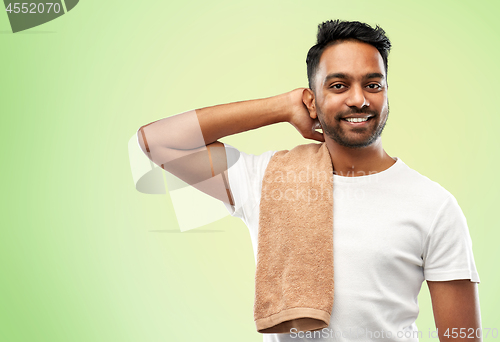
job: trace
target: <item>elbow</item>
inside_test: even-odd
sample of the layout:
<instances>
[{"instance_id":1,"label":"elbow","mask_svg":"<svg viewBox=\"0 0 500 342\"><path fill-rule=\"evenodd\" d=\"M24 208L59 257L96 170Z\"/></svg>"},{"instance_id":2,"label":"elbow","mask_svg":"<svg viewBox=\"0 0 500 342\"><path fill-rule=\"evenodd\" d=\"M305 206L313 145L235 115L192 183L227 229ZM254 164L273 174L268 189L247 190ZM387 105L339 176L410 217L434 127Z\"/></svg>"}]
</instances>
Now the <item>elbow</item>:
<instances>
[{"instance_id":1,"label":"elbow","mask_svg":"<svg viewBox=\"0 0 500 342\"><path fill-rule=\"evenodd\" d=\"M137 140L139 145L141 149L145 154L149 154L150 152L146 137L144 130L144 127L146 126L141 126L137 131L136 136L137 134Z\"/></svg>"}]
</instances>

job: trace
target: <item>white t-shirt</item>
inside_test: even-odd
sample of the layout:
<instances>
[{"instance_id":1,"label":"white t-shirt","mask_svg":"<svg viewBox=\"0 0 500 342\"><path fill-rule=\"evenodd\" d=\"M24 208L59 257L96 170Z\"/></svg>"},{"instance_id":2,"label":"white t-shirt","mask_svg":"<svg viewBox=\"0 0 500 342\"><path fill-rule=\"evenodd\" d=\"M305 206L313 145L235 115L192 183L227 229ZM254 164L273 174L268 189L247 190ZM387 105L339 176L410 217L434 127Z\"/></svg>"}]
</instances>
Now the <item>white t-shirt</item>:
<instances>
[{"instance_id":1,"label":"white t-shirt","mask_svg":"<svg viewBox=\"0 0 500 342\"><path fill-rule=\"evenodd\" d=\"M396 163L384 171L374 174L356 177L334 175L333 241L334 261L334 301L329 327L309 334L292 331L288 334L263 334L264 342L279 341L418 341L418 331L415 321L419 312L417 297L424 280L441 281L464 279L479 282L474 260L471 241L466 220L454 196L437 183L410 168L400 159L396 157ZM231 215L242 219L249 229L256 261L260 201L263 176L268 163L275 151L269 151L259 155L246 154L225 143L228 165L229 182L236 206L224 203Z\"/></svg>"}]
</instances>

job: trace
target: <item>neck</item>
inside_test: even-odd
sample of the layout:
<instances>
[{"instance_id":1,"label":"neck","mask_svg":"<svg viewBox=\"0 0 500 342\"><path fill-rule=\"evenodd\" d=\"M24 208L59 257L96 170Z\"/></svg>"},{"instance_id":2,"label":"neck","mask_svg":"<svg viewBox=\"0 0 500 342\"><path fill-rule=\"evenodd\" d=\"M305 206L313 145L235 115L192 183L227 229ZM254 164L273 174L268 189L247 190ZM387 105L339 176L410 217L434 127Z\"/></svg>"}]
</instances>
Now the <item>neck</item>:
<instances>
[{"instance_id":1,"label":"neck","mask_svg":"<svg viewBox=\"0 0 500 342\"><path fill-rule=\"evenodd\" d=\"M325 135L325 141L327 145L331 158L334 171L338 176L354 177L367 175L377 173L385 170L394 164L395 160L386 153L382 146L382 142L380 136L375 142L368 146L361 148L351 148L340 145Z\"/></svg>"}]
</instances>

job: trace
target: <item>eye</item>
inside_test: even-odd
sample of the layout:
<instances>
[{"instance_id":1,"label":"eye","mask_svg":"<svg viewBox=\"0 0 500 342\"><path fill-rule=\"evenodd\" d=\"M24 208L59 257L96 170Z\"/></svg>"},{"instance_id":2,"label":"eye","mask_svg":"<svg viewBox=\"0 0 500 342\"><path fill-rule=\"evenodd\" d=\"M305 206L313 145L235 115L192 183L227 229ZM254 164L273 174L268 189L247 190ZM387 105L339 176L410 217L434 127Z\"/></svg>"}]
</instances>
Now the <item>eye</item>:
<instances>
[{"instance_id":1,"label":"eye","mask_svg":"<svg viewBox=\"0 0 500 342\"><path fill-rule=\"evenodd\" d=\"M336 83L338 84L334 84L330 86L330 88L339 90L343 88L341 87L345 87L344 86L343 84Z\"/></svg>"},{"instance_id":2,"label":"eye","mask_svg":"<svg viewBox=\"0 0 500 342\"><path fill-rule=\"evenodd\" d=\"M379 84L370 84L366 87L369 87L371 89L380 89L383 87Z\"/></svg>"}]
</instances>

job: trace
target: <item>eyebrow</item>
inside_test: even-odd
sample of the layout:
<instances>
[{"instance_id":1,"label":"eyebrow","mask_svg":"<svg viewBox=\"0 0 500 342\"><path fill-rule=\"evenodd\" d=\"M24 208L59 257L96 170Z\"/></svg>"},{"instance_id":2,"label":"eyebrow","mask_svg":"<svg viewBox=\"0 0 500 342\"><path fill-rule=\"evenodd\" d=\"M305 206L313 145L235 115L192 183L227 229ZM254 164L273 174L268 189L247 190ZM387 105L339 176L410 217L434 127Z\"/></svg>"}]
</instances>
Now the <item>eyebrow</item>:
<instances>
[{"instance_id":1,"label":"eyebrow","mask_svg":"<svg viewBox=\"0 0 500 342\"><path fill-rule=\"evenodd\" d=\"M331 74L330 74L325 77L324 84L328 82L330 80L334 78L346 79L350 79L353 78L348 75L349 74L341 73L333 73ZM376 73L370 73L365 75L363 78L364 79L379 78L384 79L385 77L383 74L375 72Z\"/></svg>"}]
</instances>

